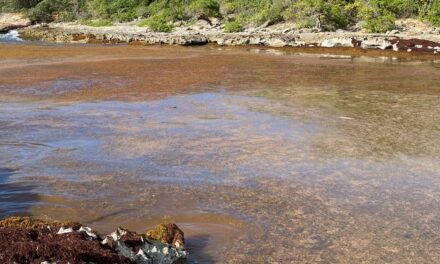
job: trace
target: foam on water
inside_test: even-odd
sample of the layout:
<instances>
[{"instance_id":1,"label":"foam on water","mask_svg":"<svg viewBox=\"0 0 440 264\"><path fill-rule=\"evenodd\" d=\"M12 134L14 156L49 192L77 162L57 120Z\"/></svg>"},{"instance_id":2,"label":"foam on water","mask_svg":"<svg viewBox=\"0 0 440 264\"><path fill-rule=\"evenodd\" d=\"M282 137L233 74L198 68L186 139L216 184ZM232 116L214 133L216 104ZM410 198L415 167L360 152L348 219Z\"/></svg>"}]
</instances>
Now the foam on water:
<instances>
[{"instance_id":1,"label":"foam on water","mask_svg":"<svg viewBox=\"0 0 440 264\"><path fill-rule=\"evenodd\" d=\"M0 42L12 43L15 42L20 42L24 41L19 37L19 35L18 31L14 30L12 30L5 34L0 34Z\"/></svg>"}]
</instances>

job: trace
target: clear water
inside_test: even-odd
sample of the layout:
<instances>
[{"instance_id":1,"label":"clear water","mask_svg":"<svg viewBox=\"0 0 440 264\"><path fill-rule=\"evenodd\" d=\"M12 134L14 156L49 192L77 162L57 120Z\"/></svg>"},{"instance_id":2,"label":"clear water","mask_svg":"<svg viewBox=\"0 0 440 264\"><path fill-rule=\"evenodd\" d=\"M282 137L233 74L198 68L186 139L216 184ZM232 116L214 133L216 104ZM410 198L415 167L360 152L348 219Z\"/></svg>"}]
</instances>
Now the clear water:
<instances>
[{"instance_id":1,"label":"clear water","mask_svg":"<svg viewBox=\"0 0 440 264\"><path fill-rule=\"evenodd\" d=\"M405 60L351 56L316 55L256 49L101 46L0 46L0 216L20 214L53 219L69 219L82 222L105 234L120 225L141 232L166 218L173 220L184 230L191 253L190 263L275 263L435 263L439 261L440 231L440 70L437 61Z\"/></svg>"}]
</instances>

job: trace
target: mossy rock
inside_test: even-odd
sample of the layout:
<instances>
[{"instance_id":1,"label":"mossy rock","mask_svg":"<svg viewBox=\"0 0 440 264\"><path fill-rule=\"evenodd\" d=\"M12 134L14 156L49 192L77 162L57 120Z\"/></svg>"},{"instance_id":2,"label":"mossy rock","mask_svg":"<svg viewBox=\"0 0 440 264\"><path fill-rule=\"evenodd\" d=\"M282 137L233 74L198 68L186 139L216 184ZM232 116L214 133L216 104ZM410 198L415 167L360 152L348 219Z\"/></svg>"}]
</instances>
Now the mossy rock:
<instances>
[{"instance_id":1,"label":"mossy rock","mask_svg":"<svg viewBox=\"0 0 440 264\"><path fill-rule=\"evenodd\" d=\"M176 224L172 223L162 223L158 225L153 229L145 233L144 236L149 239L159 241L162 243L166 243L171 245L177 248L183 248L184 246L184 234L183 232Z\"/></svg>"}]
</instances>

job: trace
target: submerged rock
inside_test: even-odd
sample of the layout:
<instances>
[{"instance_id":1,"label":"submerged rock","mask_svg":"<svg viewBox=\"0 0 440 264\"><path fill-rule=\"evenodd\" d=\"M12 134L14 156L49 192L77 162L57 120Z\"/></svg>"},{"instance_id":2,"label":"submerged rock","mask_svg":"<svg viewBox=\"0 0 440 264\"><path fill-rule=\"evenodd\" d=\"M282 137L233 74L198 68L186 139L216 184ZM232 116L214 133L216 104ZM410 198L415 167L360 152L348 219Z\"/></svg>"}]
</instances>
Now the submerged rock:
<instances>
[{"instance_id":1,"label":"submerged rock","mask_svg":"<svg viewBox=\"0 0 440 264\"><path fill-rule=\"evenodd\" d=\"M184 263L188 254L183 247L183 232L174 224L165 224L164 226L170 227L179 239L172 239L182 243L179 248L173 246L174 244L149 239L142 235L120 228L103 239L91 229L78 223L68 221L64 222L39 220L27 217L11 217L0 221L0 263L117 263L158 264Z\"/></svg>"}]
</instances>

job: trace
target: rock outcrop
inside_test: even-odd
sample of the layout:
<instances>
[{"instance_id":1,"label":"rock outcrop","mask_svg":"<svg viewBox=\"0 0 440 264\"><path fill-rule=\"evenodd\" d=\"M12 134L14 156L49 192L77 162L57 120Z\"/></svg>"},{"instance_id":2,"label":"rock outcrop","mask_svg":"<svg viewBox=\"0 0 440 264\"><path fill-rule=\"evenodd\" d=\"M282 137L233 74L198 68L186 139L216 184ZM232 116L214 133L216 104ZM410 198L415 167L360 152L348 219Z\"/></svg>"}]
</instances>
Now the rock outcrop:
<instances>
[{"instance_id":1,"label":"rock outcrop","mask_svg":"<svg viewBox=\"0 0 440 264\"><path fill-rule=\"evenodd\" d=\"M120 228L103 239L91 229L75 222L68 222L46 221L24 217L12 217L0 221L0 263L111 263L144 264L162 264L185 263L188 252L184 249L183 232L174 224L164 224L163 226L172 227L172 231L166 241L150 239L143 235ZM167 242L174 242L181 238L181 243L178 248ZM169 240L170 236L173 235L173 240Z\"/></svg>"},{"instance_id":2,"label":"rock outcrop","mask_svg":"<svg viewBox=\"0 0 440 264\"><path fill-rule=\"evenodd\" d=\"M134 261L139 264L172 263L184 263L188 253L183 249L183 244L178 248L172 246L172 244L161 241L153 240L146 238L135 233L119 227L116 231L106 237L102 242L102 244L107 246L121 255Z\"/></svg>"},{"instance_id":3,"label":"rock outcrop","mask_svg":"<svg viewBox=\"0 0 440 264\"><path fill-rule=\"evenodd\" d=\"M0 14L0 33L6 33L11 30L22 28L26 27L31 25L31 21L21 13L2 13L4 14Z\"/></svg>"},{"instance_id":4,"label":"rock outcrop","mask_svg":"<svg viewBox=\"0 0 440 264\"><path fill-rule=\"evenodd\" d=\"M224 33L221 23L210 25L205 22L186 27L181 25L169 33L152 32L145 28L138 27L132 24L128 25L123 24L109 27L96 28L75 24L56 24L28 27L20 31L20 37L30 40L36 39L57 42L102 43L122 43L151 45L152 44L189 45L202 45L210 43L231 46L258 45L272 47L293 47L350 48L375 49L401 51L418 51L436 54L440 52L440 36L437 32L421 35L408 35L397 32L390 32L386 34L373 34L340 30L336 32L321 32L309 29L298 29L290 24L279 24L272 27L262 27L251 29L238 33Z\"/></svg>"}]
</instances>

